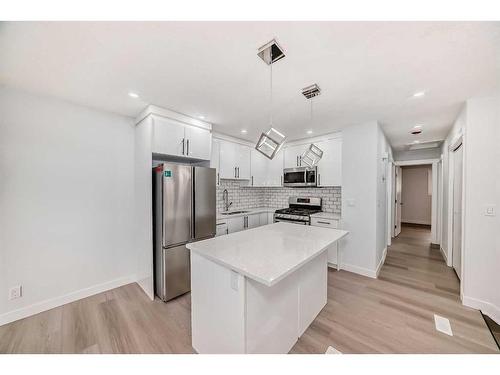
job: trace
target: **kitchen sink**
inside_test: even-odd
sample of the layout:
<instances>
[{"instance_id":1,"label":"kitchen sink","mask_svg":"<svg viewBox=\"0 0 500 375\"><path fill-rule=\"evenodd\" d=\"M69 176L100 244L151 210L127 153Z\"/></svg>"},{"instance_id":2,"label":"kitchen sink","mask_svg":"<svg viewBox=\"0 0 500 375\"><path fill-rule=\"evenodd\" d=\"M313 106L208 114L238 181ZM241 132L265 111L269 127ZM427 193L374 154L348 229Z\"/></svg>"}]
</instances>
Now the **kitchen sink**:
<instances>
[{"instance_id":1,"label":"kitchen sink","mask_svg":"<svg viewBox=\"0 0 500 375\"><path fill-rule=\"evenodd\" d=\"M250 211L240 210L239 211L235 211L225 212L219 213L222 215L231 215L245 213L249 212Z\"/></svg>"}]
</instances>

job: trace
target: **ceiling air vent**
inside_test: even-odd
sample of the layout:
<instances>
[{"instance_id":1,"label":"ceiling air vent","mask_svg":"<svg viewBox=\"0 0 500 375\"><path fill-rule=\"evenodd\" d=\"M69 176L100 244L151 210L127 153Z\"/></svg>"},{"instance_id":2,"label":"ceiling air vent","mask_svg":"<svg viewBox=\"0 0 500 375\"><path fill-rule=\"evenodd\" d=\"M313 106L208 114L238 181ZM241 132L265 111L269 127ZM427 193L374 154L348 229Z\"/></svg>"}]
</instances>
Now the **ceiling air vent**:
<instances>
[{"instance_id":1,"label":"ceiling air vent","mask_svg":"<svg viewBox=\"0 0 500 375\"><path fill-rule=\"evenodd\" d=\"M284 51L275 39L273 39L258 49L258 55L268 66L280 60L285 57Z\"/></svg>"},{"instance_id":2,"label":"ceiling air vent","mask_svg":"<svg viewBox=\"0 0 500 375\"><path fill-rule=\"evenodd\" d=\"M302 94L308 99L310 99L319 95L320 95L321 91L320 87L316 84L314 84L312 85L302 89Z\"/></svg>"}]
</instances>

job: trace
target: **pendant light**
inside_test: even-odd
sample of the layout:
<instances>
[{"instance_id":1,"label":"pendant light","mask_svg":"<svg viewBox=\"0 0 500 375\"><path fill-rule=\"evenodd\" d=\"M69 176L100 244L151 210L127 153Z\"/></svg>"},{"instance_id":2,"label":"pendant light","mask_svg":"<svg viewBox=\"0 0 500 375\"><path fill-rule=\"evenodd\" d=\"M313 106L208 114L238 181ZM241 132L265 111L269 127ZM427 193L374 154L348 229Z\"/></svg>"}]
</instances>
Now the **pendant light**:
<instances>
[{"instance_id":1,"label":"pendant light","mask_svg":"<svg viewBox=\"0 0 500 375\"><path fill-rule=\"evenodd\" d=\"M321 159L323 155L323 151L317 146L311 143L309 147L306 149L302 155L301 161L309 167L311 168L317 165L317 164ZM313 98L320 95L321 91L318 85L314 84L303 89L302 92L305 97L310 100L310 126L312 130L313 120Z\"/></svg>"},{"instance_id":2,"label":"pendant light","mask_svg":"<svg viewBox=\"0 0 500 375\"><path fill-rule=\"evenodd\" d=\"M262 133L257 143L255 148L269 159L273 159L274 157L283 145L286 138L285 135L273 127L273 63L285 57L284 52L274 39L260 48L257 55L270 67L270 129Z\"/></svg>"}]
</instances>

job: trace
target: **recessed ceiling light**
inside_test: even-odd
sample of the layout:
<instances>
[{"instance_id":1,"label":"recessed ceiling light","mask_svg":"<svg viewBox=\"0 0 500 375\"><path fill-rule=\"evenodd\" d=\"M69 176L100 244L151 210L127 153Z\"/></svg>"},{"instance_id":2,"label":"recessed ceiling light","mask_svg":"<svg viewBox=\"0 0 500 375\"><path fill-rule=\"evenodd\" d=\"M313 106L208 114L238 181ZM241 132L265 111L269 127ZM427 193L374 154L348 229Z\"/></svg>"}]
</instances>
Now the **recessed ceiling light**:
<instances>
[{"instance_id":1,"label":"recessed ceiling light","mask_svg":"<svg viewBox=\"0 0 500 375\"><path fill-rule=\"evenodd\" d=\"M139 96L138 94L133 92L129 92L128 95L133 98L138 98Z\"/></svg>"},{"instance_id":2,"label":"recessed ceiling light","mask_svg":"<svg viewBox=\"0 0 500 375\"><path fill-rule=\"evenodd\" d=\"M199 115L198 118L203 120L204 118L205 120L205 116L201 115Z\"/></svg>"},{"instance_id":3,"label":"recessed ceiling light","mask_svg":"<svg viewBox=\"0 0 500 375\"><path fill-rule=\"evenodd\" d=\"M307 134L311 134L314 132L311 130L307 130Z\"/></svg>"},{"instance_id":4,"label":"recessed ceiling light","mask_svg":"<svg viewBox=\"0 0 500 375\"><path fill-rule=\"evenodd\" d=\"M426 94L425 91L420 91L415 93L414 92L413 97L422 97Z\"/></svg>"},{"instance_id":5,"label":"recessed ceiling light","mask_svg":"<svg viewBox=\"0 0 500 375\"><path fill-rule=\"evenodd\" d=\"M247 132L247 130L243 129L242 128L241 133L246 134Z\"/></svg>"},{"instance_id":6,"label":"recessed ceiling light","mask_svg":"<svg viewBox=\"0 0 500 375\"><path fill-rule=\"evenodd\" d=\"M416 125L415 124L414 129L421 129L422 127L422 125Z\"/></svg>"},{"instance_id":7,"label":"recessed ceiling light","mask_svg":"<svg viewBox=\"0 0 500 375\"><path fill-rule=\"evenodd\" d=\"M414 144L417 144L421 142L418 140L413 141Z\"/></svg>"}]
</instances>

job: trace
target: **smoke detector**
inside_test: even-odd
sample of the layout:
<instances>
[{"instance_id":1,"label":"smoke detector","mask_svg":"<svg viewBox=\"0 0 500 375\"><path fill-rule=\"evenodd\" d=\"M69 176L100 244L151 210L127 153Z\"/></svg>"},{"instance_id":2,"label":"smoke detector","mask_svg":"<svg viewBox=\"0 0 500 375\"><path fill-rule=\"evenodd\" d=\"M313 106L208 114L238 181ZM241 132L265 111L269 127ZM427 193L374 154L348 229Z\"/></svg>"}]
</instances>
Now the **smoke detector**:
<instances>
[{"instance_id":1,"label":"smoke detector","mask_svg":"<svg viewBox=\"0 0 500 375\"><path fill-rule=\"evenodd\" d=\"M302 89L302 94L308 99L318 96L321 94L321 91L320 87L316 84L312 84L314 85L311 85Z\"/></svg>"},{"instance_id":2,"label":"smoke detector","mask_svg":"<svg viewBox=\"0 0 500 375\"><path fill-rule=\"evenodd\" d=\"M286 56L283 49L274 38L272 40L264 45L258 49L258 55L268 66L280 60Z\"/></svg>"}]
</instances>

